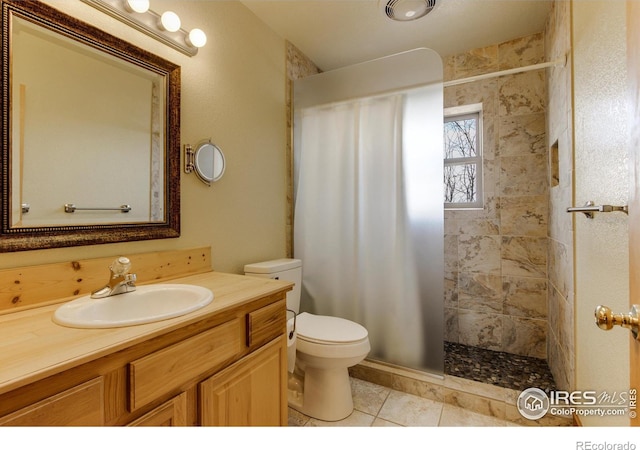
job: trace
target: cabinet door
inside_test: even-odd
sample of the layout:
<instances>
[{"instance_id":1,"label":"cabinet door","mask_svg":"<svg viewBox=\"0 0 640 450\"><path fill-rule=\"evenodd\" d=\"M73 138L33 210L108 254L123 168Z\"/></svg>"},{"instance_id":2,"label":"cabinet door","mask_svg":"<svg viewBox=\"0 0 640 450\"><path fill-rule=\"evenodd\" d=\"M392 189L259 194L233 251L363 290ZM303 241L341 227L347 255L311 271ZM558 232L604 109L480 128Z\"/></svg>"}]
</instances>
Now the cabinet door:
<instances>
[{"instance_id":1,"label":"cabinet door","mask_svg":"<svg viewBox=\"0 0 640 450\"><path fill-rule=\"evenodd\" d=\"M32 405L0 418L0 425L7 426L98 426L104 424L104 396L103 377L98 377Z\"/></svg>"},{"instance_id":2,"label":"cabinet door","mask_svg":"<svg viewBox=\"0 0 640 450\"><path fill-rule=\"evenodd\" d=\"M184 392L156 408L128 425L130 426L150 426L154 427L161 426L187 426L187 393Z\"/></svg>"},{"instance_id":3,"label":"cabinet door","mask_svg":"<svg viewBox=\"0 0 640 450\"><path fill-rule=\"evenodd\" d=\"M199 387L199 405L201 426L278 426L287 424L287 402L286 381L287 377L286 340L283 336L276 339L217 374L202 382Z\"/></svg>"}]
</instances>

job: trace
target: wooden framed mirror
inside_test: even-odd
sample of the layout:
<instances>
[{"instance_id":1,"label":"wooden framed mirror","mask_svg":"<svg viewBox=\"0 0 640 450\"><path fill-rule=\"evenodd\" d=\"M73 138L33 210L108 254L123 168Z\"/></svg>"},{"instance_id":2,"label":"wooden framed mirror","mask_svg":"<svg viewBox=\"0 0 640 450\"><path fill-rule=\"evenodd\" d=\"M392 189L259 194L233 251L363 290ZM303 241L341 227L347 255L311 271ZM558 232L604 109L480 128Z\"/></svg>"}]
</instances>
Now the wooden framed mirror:
<instances>
[{"instance_id":1,"label":"wooden framed mirror","mask_svg":"<svg viewBox=\"0 0 640 450\"><path fill-rule=\"evenodd\" d=\"M180 230L180 67L118 38L35 0L2 0L2 69L0 77L2 108L0 166L0 252L179 237Z\"/></svg>"}]
</instances>

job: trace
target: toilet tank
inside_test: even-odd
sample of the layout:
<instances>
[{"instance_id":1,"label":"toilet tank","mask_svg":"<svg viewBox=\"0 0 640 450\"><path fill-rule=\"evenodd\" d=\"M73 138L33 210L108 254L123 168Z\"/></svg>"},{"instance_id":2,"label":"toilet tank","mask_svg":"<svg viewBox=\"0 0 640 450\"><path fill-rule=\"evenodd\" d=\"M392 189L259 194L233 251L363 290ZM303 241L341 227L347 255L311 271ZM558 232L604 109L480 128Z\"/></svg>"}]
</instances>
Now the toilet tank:
<instances>
[{"instance_id":1,"label":"toilet tank","mask_svg":"<svg viewBox=\"0 0 640 450\"><path fill-rule=\"evenodd\" d=\"M287 309L293 310L296 314L299 313L300 299L300 290L302 273L301 260L297 259L287 259L285 258L256 263L248 264L244 266L244 271L245 275L250 276L282 280L295 283L293 290L287 293Z\"/></svg>"}]
</instances>

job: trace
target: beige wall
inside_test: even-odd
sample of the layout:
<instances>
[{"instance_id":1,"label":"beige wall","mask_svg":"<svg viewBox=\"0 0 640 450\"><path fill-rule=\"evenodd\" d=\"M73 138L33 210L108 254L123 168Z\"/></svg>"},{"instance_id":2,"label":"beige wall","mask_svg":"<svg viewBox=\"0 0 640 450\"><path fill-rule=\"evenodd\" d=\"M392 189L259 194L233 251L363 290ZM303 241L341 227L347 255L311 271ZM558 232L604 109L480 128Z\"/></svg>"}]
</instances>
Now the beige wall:
<instances>
[{"instance_id":1,"label":"beige wall","mask_svg":"<svg viewBox=\"0 0 640 450\"><path fill-rule=\"evenodd\" d=\"M211 245L213 266L216 270L240 273L245 263L285 256L286 187L285 182L285 42L239 2L223 1L210 2L157 0L153 2L154 10L174 9L181 16L184 28L201 27L207 34L209 43L194 57L189 57L171 49L78 1L68 2L45 0L52 6L118 36L180 65L182 69L181 134L182 145L210 138L224 151L227 165L224 177L209 188L192 175L181 174L181 237L176 239L148 241L0 254L0 268L131 253Z\"/></svg>"},{"instance_id":2,"label":"beige wall","mask_svg":"<svg viewBox=\"0 0 640 450\"><path fill-rule=\"evenodd\" d=\"M575 185L574 202L580 204L592 199L597 204L627 205L628 200L629 174L627 156L628 132L626 58L626 2L596 1L585 2L572 0L574 92L573 100ZM599 330L593 323L593 311L598 304L607 304L616 312L628 312L629 291L627 216L620 213L598 214L594 220L588 220L583 216L574 218L575 249L576 385L576 389L589 389L620 392L629 388L629 333L621 328L606 332ZM606 419L584 418L583 424L627 424L628 417Z\"/></svg>"},{"instance_id":3,"label":"beige wall","mask_svg":"<svg viewBox=\"0 0 640 450\"><path fill-rule=\"evenodd\" d=\"M547 296L547 156L545 133L546 89L544 69L445 88L445 107L483 103L484 190L485 208L481 210L445 210L445 340L514 354L546 358ZM537 34L511 41L454 55L445 59L445 81L539 63L544 59L543 35Z\"/></svg>"}]
</instances>

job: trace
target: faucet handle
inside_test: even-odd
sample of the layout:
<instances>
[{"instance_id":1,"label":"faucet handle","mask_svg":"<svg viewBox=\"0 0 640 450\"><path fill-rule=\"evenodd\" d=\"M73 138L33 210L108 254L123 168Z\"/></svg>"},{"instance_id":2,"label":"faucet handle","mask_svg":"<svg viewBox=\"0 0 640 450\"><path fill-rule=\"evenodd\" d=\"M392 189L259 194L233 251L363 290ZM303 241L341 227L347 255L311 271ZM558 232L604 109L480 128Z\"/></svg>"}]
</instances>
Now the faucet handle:
<instances>
[{"instance_id":1,"label":"faucet handle","mask_svg":"<svg viewBox=\"0 0 640 450\"><path fill-rule=\"evenodd\" d=\"M122 256L115 259L111 265L110 264L110 269L114 277L127 275L126 274L130 271L131 267L131 261L126 257Z\"/></svg>"}]
</instances>

